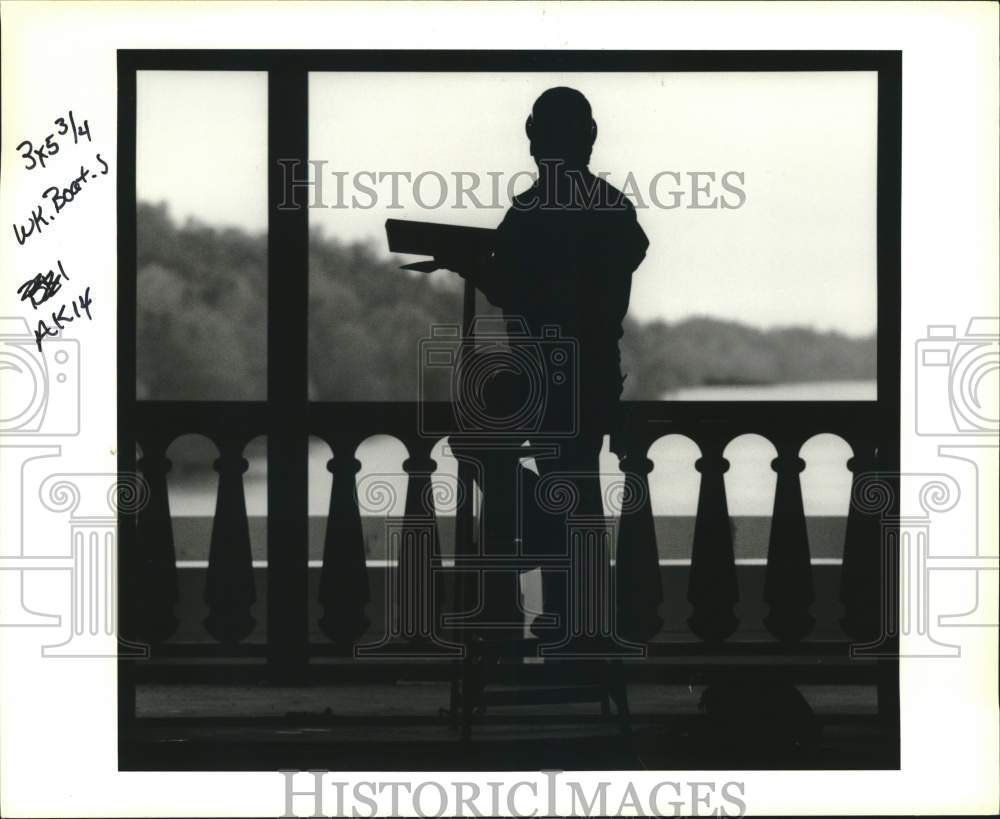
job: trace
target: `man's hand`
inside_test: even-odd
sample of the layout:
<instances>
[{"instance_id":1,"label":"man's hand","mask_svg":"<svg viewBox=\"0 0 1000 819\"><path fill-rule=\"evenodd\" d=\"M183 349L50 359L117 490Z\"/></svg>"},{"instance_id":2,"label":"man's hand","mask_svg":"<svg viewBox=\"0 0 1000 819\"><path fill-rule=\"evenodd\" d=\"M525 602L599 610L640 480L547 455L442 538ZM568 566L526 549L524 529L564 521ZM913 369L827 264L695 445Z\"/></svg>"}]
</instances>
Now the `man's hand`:
<instances>
[{"instance_id":1,"label":"man's hand","mask_svg":"<svg viewBox=\"0 0 1000 819\"><path fill-rule=\"evenodd\" d=\"M439 268L452 271L461 275L468 271L470 267L470 258L457 255L447 254L434 257L434 261Z\"/></svg>"},{"instance_id":2,"label":"man's hand","mask_svg":"<svg viewBox=\"0 0 1000 819\"><path fill-rule=\"evenodd\" d=\"M463 277L474 277L477 272L483 267L484 260L471 254L447 254L433 257L435 264L440 268L446 269L456 273Z\"/></svg>"}]
</instances>

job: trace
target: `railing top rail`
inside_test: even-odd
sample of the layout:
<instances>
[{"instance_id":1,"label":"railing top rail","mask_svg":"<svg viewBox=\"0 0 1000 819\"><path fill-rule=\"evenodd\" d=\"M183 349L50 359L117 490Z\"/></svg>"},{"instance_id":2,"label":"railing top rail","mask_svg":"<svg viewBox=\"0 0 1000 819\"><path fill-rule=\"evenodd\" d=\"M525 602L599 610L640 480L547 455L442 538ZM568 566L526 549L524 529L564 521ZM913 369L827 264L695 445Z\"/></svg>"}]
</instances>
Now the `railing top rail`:
<instances>
[{"instance_id":1,"label":"railing top rail","mask_svg":"<svg viewBox=\"0 0 1000 819\"><path fill-rule=\"evenodd\" d=\"M884 413L877 401L623 401L625 438L648 443L674 433L701 439L707 436L729 438L752 432L771 439L802 438L825 432L849 439L878 439ZM372 435L387 434L406 440L420 437L420 419L431 419L435 430L454 428L452 405L448 402L408 402L315 401L307 404L308 432L328 440L347 439L359 442ZM153 435L168 441L185 434L202 434L214 438L249 438L267 434L272 424L271 410L267 401L144 401L136 401L135 414L139 439Z\"/></svg>"}]
</instances>

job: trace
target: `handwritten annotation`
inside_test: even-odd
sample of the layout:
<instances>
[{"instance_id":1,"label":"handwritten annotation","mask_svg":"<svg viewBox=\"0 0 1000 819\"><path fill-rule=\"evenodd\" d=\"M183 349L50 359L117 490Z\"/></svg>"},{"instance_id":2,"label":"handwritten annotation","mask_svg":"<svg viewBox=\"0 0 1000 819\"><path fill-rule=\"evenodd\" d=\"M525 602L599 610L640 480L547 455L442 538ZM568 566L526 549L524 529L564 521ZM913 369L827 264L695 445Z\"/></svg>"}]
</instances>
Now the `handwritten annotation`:
<instances>
[{"instance_id":1,"label":"handwritten annotation","mask_svg":"<svg viewBox=\"0 0 1000 819\"><path fill-rule=\"evenodd\" d=\"M77 125L74 114L71 109L68 113L69 123L65 117L58 117L53 123L58 126L55 132L48 134L38 148L31 140L24 140L16 146L16 150L26 161L25 169L30 171L38 167L45 168L47 160L51 159L59 153L60 147L56 135L64 137L68 134L72 134L73 144L78 144L81 137L85 137L87 141L91 141L89 121L85 119L82 126Z\"/></svg>"},{"instance_id":2,"label":"handwritten annotation","mask_svg":"<svg viewBox=\"0 0 1000 819\"><path fill-rule=\"evenodd\" d=\"M14 235L19 245L24 245L31 236L40 234L68 204L73 202L87 183L109 173L109 164L97 153L96 158L101 167L95 172L82 164L78 175L65 186L50 186L43 191L42 196L51 207L51 211L46 215L44 203L36 205L30 212L28 221L22 224L13 224Z\"/></svg>"},{"instance_id":3,"label":"handwritten annotation","mask_svg":"<svg viewBox=\"0 0 1000 819\"><path fill-rule=\"evenodd\" d=\"M75 321L92 319L91 309L93 302L89 285L71 300L52 307L56 297L71 280L62 258L58 259L52 268L29 277L16 289L21 302L30 305L36 325L34 332L35 343L41 353L43 339L59 335L67 325ZM79 173L67 181L64 176L60 183L44 188L39 200L31 208L25 221L12 224L17 246L24 246L29 239L42 236L59 214L80 198L81 193L95 181L109 174L110 166L98 151L94 156L97 163L79 164ZM15 148L24 161L23 170L35 176L45 176L59 154L71 155L73 146L92 143L90 120L78 118L71 109L53 121L56 129L38 141L23 140ZM37 318L41 312L45 318Z\"/></svg>"}]
</instances>

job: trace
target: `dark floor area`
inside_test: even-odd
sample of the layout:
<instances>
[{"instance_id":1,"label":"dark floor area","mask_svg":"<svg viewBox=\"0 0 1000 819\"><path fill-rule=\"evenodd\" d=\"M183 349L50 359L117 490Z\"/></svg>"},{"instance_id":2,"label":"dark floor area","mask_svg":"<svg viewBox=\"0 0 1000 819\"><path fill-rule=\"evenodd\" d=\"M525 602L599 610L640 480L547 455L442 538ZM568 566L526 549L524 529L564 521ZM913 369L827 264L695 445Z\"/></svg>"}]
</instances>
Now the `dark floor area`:
<instances>
[{"instance_id":1,"label":"dark floor area","mask_svg":"<svg viewBox=\"0 0 1000 819\"><path fill-rule=\"evenodd\" d=\"M449 690L448 682L417 681L300 686L191 684L142 684L137 687L136 718L132 731L124 731L119 765L123 770L164 769L199 770L274 770L282 768L341 770L537 770L541 768L581 769L889 769L898 767L898 740L877 717L874 685L803 685L798 687L817 717L818 734L806 742L783 740L779 726L769 731L766 713L747 720L714 722L699 711L700 688L682 685L630 684L631 732L625 737L615 716L603 717L595 703L573 703L490 708L475 723L470 741L464 744L448 718Z\"/></svg>"}]
</instances>

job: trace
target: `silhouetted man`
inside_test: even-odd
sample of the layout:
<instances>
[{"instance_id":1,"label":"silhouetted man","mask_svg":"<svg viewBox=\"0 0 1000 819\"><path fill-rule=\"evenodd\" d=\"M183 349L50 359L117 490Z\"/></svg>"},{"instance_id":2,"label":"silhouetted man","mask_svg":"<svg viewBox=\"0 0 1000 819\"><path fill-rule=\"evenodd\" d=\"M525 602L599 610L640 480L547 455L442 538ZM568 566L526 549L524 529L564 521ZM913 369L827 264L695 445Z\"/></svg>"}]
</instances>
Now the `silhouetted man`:
<instances>
[{"instance_id":1,"label":"silhouetted man","mask_svg":"<svg viewBox=\"0 0 1000 819\"><path fill-rule=\"evenodd\" d=\"M615 431L624 379L621 371L619 345L629 301L632 274L644 257L649 243L637 220L635 210L623 193L590 172L588 165L598 129L586 97L575 89L559 87L546 90L535 102L525 125L532 155L538 167L538 180L516 198L497 229L494 250L488 258L438 259L439 264L467 277L509 320L524 320L532 337L541 338L544 328L558 327L561 337L576 340L578 382L572 395L562 400L558 390L548 390L542 424L524 437L533 447L550 445L558 454L535 458L541 478L563 472L578 496L573 515L599 516L603 513L598 475L598 459L603 435ZM528 510L524 549L531 554L566 554L566 511L547 511L543 508ZM487 387L487 400L500 418L523 403L525 384L511 373L499 373ZM565 627L566 571L543 572L543 603L546 614L557 614ZM546 433L562 432L575 423L574 436L547 437ZM490 488L484 489L484 511L489 516ZM482 450L481 458L489 463L490 453Z\"/></svg>"}]
</instances>

